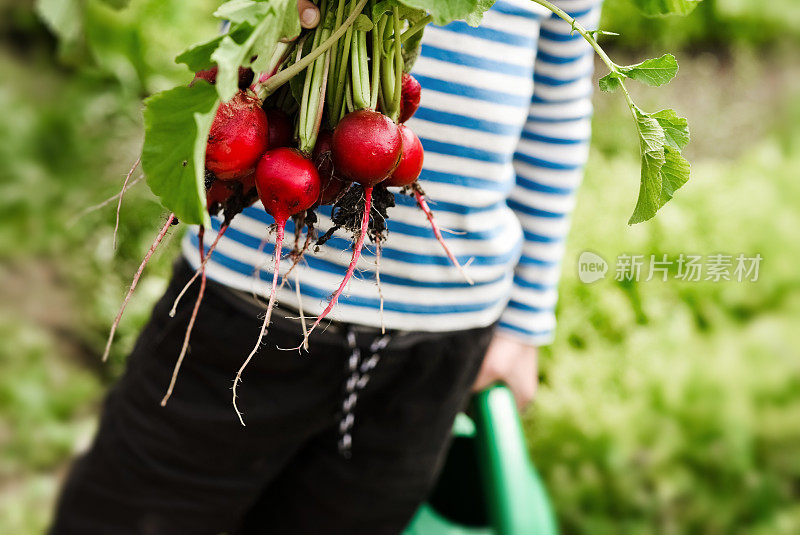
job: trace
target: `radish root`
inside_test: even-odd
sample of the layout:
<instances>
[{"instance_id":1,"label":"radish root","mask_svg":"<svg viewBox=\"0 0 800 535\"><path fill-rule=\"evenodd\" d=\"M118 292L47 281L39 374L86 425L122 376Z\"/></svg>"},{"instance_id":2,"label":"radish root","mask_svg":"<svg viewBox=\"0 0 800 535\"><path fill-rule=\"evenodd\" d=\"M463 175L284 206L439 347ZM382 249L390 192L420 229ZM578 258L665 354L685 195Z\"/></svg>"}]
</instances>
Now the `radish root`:
<instances>
[{"instance_id":1,"label":"radish root","mask_svg":"<svg viewBox=\"0 0 800 535\"><path fill-rule=\"evenodd\" d=\"M205 268L207 263L221 238L229 226L229 222L225 222L221 226L219 231L209 250L207 255L203 249L202 243L204 232L199 233L199 239L201 243L201 263L190 280L185 285L174 301L171 309L169 313L169 317L174 317L176 314L178 306L182 298L194 282L200 275L205 276Z\"/></svg>"},{"instance_id":2,"label":"radish root","mask_svg":"<svg viewBox=\"0 0 800 535\"><path fill-rule=\"evenodd\" d=\"M273 278L269 302L265 316L257 342L245 361L237 372L233 385L232 403L242 426L245 426L242 414L237 405L237 389L238 385L241 381L241 376L243 372L260 348L270 322L277 292L277 284L279 273L282 246L284 238L285 226L285 221L278 222L277 229L277 234L274 255L274 269Z\"/></svg>"},{"instance_id":3,"label":"radish root","mask_svg":"<svg viewBox=\"0 0 800 535\"><path fill-rule=\"evenodd\" d=\"M205 254L204 245L204 227L200 226L198 234L199 250L201 261L199 272L201 273L201 279L200 288L195 303L186 331L181 351L176 362L168 389L160 404L164 407L171 396L183 361L188 350L191 333L203 298L206 285L206 272L205 267L208 257L210 257L212 250ZM221 234L218 234L217 239L214 243L216 244Z\"/></svg>"},{"instance_id":4,"label":"radish root","mask_svg":"<svg viewBox=\"0 0 800 535\"><path fill-rule=\"evenodd\" d=\"M171 212L166 222L159 232L147 253L145 255L135 275L125 298L112 325L102 358L103 362L107 361L114 336L128 302L133 294L144 269L158 246L161 242L175 219L175 214Z\"/></svg>"},{"instance_id":5,"label":"radish root","mask_svg":"<svg viewBox=\"0 0 800 535\"><path fill-rule=\"evenodd\" d=\"M75 224L82 218L87 215L103 208L121 197L126 192L132 188L144 178L144 175L139 175L137 178L130 182L126 188L97 204L87 207L70 219L67 224L67 227L71 227Z\"/></svg>"},{"instance_id":6,"label":"radish root","mask_svg":"<svg viewBox=\"0 0 800 535\"><path fill-rule=\"evenodd\" d=\"M307 328L306 319L304 313L302 301L302 295L300 287L300 281L299 274L295 274L295 283L296 297L298 302L299 316L301 324L302 331L304 336L304 345L303 347L307 352L309 348L307 341ZM284 283L286 279L284 276Z\"/></svg>"},{"instance_id":7,"label":"radish root","mask_svg":"<svg viewBox=\"0 0 800 535\"><path fill-rule=\"evenodd\" d=\"M362 250L369 225L373 187L366 187L364 190L365 199L364 204L364 211L361 223L361 230L357 241L354 246L352 257L347 271L340 285L336 291L332 296L329 303L323 312L319 315L309 331L305 334L302 347L307 346L309 336L324 318L331 312L353 275Z\"/></svg>"},{"instance_id":8,"label":"radish root","mask_svg":"<svg viewBox=\"0 0 800 535\"><path fill-rule=\"evenodd\" d=\"M412 189L416 201L421 210L424 212L436 237L450 261L459 271L467 283L474 285L473 280L469 277L464 269L450 250L445 241L437 224L434 219L433 214L423 194L417 186Z\"/></svg>"},{"instance_id":9,"label":"radish root","mask_svg":"<svg viewBox=\"0 0 800 535\"><path fill-rule=\"evenodd\" d=\"M385 334L384 311L384 298L380 278L380 266L382 247L380 237L376 238L376 280L380 302L379 310L381 329L381 334Z\"/></svg>"},{"instance_id":10,"label":"radish root","mask_svg":"<svg viewBox=\"0 0 800 535\"><path fill-rule=\"evenodd\" d=\"M118 203L116 213L115 225L113 234L112 245L113 249L116 250L117 244L117 237L119 226L121 206L124 194L127 189L128 183L135 170L139 165L141 161L141 156L139 156L127 174L120 192L118 196Z\"/></svg>"}]
</instances>

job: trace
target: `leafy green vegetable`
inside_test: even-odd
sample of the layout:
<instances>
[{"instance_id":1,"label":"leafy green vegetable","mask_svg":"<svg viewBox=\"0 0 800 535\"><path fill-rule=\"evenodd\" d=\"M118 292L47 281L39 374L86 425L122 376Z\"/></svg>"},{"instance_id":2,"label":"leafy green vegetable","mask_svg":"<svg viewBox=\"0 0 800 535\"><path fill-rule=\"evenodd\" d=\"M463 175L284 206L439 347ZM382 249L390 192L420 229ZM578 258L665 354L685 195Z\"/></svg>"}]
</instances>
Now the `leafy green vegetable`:
<instances>
[{"instance_id":1,"label":"leafy green vegetable","mask_svg":"<svg viewBox=\"0 0 800 535\"><path fill-rule=\"evenodd\" d=\"M600 79L599 84L601 90L609 92L614 91L620 88L619 81L623 78L628 78L633 79L654 87L665 85L675 77L678 71L678 66L677 61L672 54L666 54L660 57L648 59L635 65L621 66L614 64L612 72Z\"/></svg>"},{"instance_id":2,"label":"leafy green vegetable","mask_svg":"<svg viewBox=\"0 0 800 535\"><path fill-rule=\"evenodd\" d=\"M641 172L639 196L633 213L629 220L630 225L651 219L662 206L671 199L676 191L687 182L690 172L689 162L681 155L680 150L685 147L689 140L689 132L686 119L679 117L673 110L667 109L649 115L631 103L631 109L635 118L640 140L641 158Z\"/></svg>"},{"instance_id":3,"label":"leafy green vegetable","mask_svg":"<svg viewBox=\"0 0 800 535\"><path fill-rule=\"evenodd\" d=\"M678 65L675 57L671 54L666 54L658 58L648 59L638 64L627 66L620 66L619 69L626 77L639 81L651 86L656 87L664 85L673 79L676 75L678 71Z\"/></svg>"},{"instance_id":4,"label":"leafy green vegetable","mask_svg":"<svg viewBox=\"0 0 800 535\"><path fill-rule=\"evenodd\" d=\"M695 9L701 0L631 0L644 15L649 16L680 15L688 15Z\"/></svg>"},{"instance_id":5,"label":"leafy green vegetable","mask_svg":"<svg viewBox=\"0 0 800 535\"><path fill-rule=\"evenodd\" d=\"M238 90L238 71L240 66L249 64L252 57L258 57L252 62L254 71L264 70L268 64L279 39L296 37L301 29L295 0L273 0L257 2L250 0L231 0L220 7L216 12L217 16L234 17L232 21L250 24L254 26L244 42L238 42L229 35L224 37L216 50L212 53L211 58L218 66L219 70L217 76L216 87L221 99L226 101L233 97Z\"/></svg>"},{"instance_id":6,"label":"leafy green vegetable","mask_svg":"<svg viewBox=\"0 0 800 535\"><path fill-rule=\"evenodd\" d=\"M466 20L471 26L477 26L481 20L484 13L493 5L495 0L399 0L399 2L409 7L426 11L433 17L433 22L438 25L444 25L456 20Z\"/></svg>"},{"instance_id":7,"label":"leafy green vegetable","mask_svg":"<svg viewBox=\"0 0 800 535\"><path fill-rule=\"evenodd\" d=\"M215 89L205 81L199 81L191 87L179 87L156 94L146 99L144 112L145 138L142 154L142 167L146 175L149 187L167 209L173 212L183 222L191 224L209 224L209 217L205 207L205 185L204 176L206 143L219 101Z\"/></svg>"},{"instance_id":8,"label":"leafy green vegetable","mask_svg":"<svg viewBox=\"0 0 800 535\"><path fill-rule=\"evenodd\" d=\"M242 23L227 34L219 36L211 40L194 46L186 50L175 58L175 62L185 64L193 72L210 68L214 63L211 56L226 36L230 36L236 42L243 43L252 32L254 27L246 23Z\"/></svg>"}]
</instances>

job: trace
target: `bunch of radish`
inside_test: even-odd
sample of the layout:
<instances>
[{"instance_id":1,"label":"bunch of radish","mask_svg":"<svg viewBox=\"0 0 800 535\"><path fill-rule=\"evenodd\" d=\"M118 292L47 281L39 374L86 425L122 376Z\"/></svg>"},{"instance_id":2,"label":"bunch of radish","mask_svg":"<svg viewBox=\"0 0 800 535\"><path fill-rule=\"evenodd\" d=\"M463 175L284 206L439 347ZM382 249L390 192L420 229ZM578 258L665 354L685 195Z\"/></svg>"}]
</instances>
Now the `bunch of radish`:
<instances>
[{"instance_id":1,"label":"bunch of radish","mask_svg":"<svg viewBox=\"0 0 800 535\"><path fill-rule=\"evenodd\" d=\"M233 401L236 408L236 390L246 366L258 351L269 326L276 299L286 222L294 218L296 230L292 269L308 251L315 234L316 207L331 204L333 226L316 242L319 247L340 227L352 232L352 256L341 283L332 292L328 304L309 329L304 329L303 347L308 347L308 336L330 314L353 275L366 240L375 241L378 252L386 234L387 210L395 204L388 186L415 197L452 263L462 269L444 242L417 180L423 167L424 150L418 137L405 123L418 109L421 93L420 84L408 73L418 52L422 30L432 17L396 2L324 0L320 3L322 22L317 29L302 31L291 43L277 42L263 70L257 69L257 54L237 65L234 90L230 99L218 101L206 137L202 174L207 214L223 218L215 243L205 249L203 224L199 229L200 266L176 300L170 315L175 315L180 299L198 277L201 285L170 384L161 405L165 404L173 392L206 284L205 265L233 219L257 200L274 220L276 233L272 284L263 324L257 341L234 380ZM214 63L198 70L188 89L197 91L219 89L226 72ZM110 334L106 351L107 356L116 326L144 265L170 226L178 222L173 213L161 232L137 275ZM300 247L300 235L305 227L306 243Z\"/></svg>"}]
</instances>

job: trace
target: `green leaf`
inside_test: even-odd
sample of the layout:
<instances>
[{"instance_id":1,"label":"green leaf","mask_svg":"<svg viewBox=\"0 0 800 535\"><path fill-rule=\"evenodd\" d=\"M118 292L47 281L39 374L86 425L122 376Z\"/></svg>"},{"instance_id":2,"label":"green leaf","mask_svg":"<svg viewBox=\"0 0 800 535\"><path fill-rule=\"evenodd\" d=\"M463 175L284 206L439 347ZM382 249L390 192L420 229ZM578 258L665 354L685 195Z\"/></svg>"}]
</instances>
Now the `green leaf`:
<instances>
[{"instance_id":1,"label":"green leaf","mask_svg":"<svg viewBox=\"0 0 800 535\"><path fill-rule=\"evenodd\" d=\"M37 14L46 24L53 33L62 41L68 43L74 41L80 36L83 20L82 3L78 0L37 0L35 7Z\"/></svg>"},{"instance_id":2,"label":"green leaf","mask_svg":"<svg viewBox=\"0 0 800 535\"><path fill-rule=\"evenodd\" d=\"M672 199L674 193L688 181L690 174L690 164L681 154L681 150L689 141L689 133L686 119L678 116L674 111L669 109L650 114L646 114L633 105L633 109L640 139L641 157L641 174L639 195L635 209L628 224L638 223L651 219L662 206Z\"/></svg>"},{"instance_id":3,"label":"green leaf","mask_svg":"<svg viewBox=\"0 0 800 535\"><path fill-rule=\"evenodd\" d=\"M620 75L611 71L610 73L603 77L599 79L598 84L601 90L605 92L613 92L621 87L620 80Z\"/></svg>"},{"instance_id":4,"label":"green leaf","mask_svg":"<svg viewBox=\"0 0 800 535\"><path fill-rule=\"evenodd\" d=\"M469 24L476 27L485 12L494 4L495 0L398 0L403 4L409 7L426 11L433 17L433 22L438 25L445 25L455 20L465 20Z\"/></svg>"},{"instance_id":5,"label":"green leaf","mask_svg":"<svg viewBox=\"0 0 800 535\"><path fill-rule=\"evenodd\" d=\"M267 2L259 2L269 8L249 34L244 42L238 42L229 35L224 37L210 57L219 67L216 83L217 91L223 101L228 101L238 90L238 70L240 66L250 64L251 56L258 56L252 65L257 72L265 69L279 40L285 38L292 38L299 34L301 26L295 0L271 0ZM232 2L240 3L244 0L232 0Z\"/></svg>"},{"instance_id":6,"label":"green leaf","mask_svg":"<svg viewBox=\"0 0 800 535\"><path fill-rule=\"evenodd\" d=\"M247 0L231 0L221 5L215 12L213 16L225 20L229 20L233 25L246 22L255 27L260 22L270 9L270 2Z\"/></svg>"},{"instance_id":7,"label":"green leaf","mask_svg":"<svg viewBox=\"0 0 800 535\"><path fill-rule=\"evenodd\" d=\"M627 77L655 87L664 85L673 79L676 75L678 71L678 66L676 58L671 54L666 54L658 58L654 58L648 59L638 64L618 67L620 73Z\"/></svg>"},{"instance_id":8,"label":"green leaf","mask_svg":"<svg viewBox=\"0 0 800 535\"><path fill-rule=\"evenodd\" d=\"M369 31L373 28L373 24L369 17L368 17L362 13L357 16L353 24L354 30L359 31Z\"/></svg>"},{"instance_id":9,"label":"green leaf","mask_svg":"<svg viewBox=\"0 0 800 535\"><path fill-rule=\"evenodd\" d=\"M215 64L211 57L213 53L226 35L230 35L233 40L239 43L244 43L249 35L253 32L253 27L246 23L234 27L228 34L218 36L208 41L193 46L183 52L174 59L177 64L185 63L192 72L207 69Z\"/></svg>"},{"instance_id":10,"label":"green leaf","mask_svg":"<svg viewBox=\"0 0 800 535\"><path fill-rule=\"evenodd\" d=\"M479 26L482 21L484 13L490 9L495 2L495 0L478 0L477 4L476 9L467 15L464 20L471 26L475 27Z\"/></svg>"},{"instance_id":11,"label":"green leaf","mask_svg":"<svg viewBox=\"0 0 800 535\"><path fill-rule=\"evenodd\" d=\"M701 0L632 0L634 4L644 15L649 16L680 15L686 16L695 9Z\"/></svg>"},{"instance_id":12,"label":"green leaf","mask_svg":"<svg viewBox=\"0 0 800 535\"><path fill-rule=\"evenodd\" d=\"M190 87L179 87L156 94L146 99L144 112L145 138L142 154L142 166L150 188L160 199L163 206L174 213L181 221L191 224L208 224L209 220L206 208L204 179L205 153L208 135L219 102L214 88L203 80Z\"/></svg>"},{"instance_id":13,"label":"green leaf","mask_svg":"<svg viewBox=\"0 0 800 535\"><path fill-rule=\"evenodd\" d=\"M690 140L690 134L687 119L678 116L674 110L668 109L664 109L650 115L657 120L663 129L668 146L679 151L687 146Z\"/></svg>"},{"instance_id":14,"label":"green leaf","mask_svg":"<svg viewBox=\"0 0 800 535\"><path fill-rule=\"evenodd\" d=\"M633 109L636 120L636 124L639 135L641 158L641 166L640 189L635 209L629 220L629 225L645 221L653 217L661 205L660 201L662 185L661 169L665 161L664 147L666 143L664 132L657 120L635 107Z\"/></svg>"},{"instance_id":15,"label":"green leaf","mask_svg":"<svg viewBox=\"0 0 800 535\"><path fill-rule=\"evenodd\" d=\"M659 203L659 208L671 200L675 192L688 181L690 174L690 163L676 150L668 147L665 151L665 162L661 169L662 181L662 188Z\"/></svg>"}]
</instances>

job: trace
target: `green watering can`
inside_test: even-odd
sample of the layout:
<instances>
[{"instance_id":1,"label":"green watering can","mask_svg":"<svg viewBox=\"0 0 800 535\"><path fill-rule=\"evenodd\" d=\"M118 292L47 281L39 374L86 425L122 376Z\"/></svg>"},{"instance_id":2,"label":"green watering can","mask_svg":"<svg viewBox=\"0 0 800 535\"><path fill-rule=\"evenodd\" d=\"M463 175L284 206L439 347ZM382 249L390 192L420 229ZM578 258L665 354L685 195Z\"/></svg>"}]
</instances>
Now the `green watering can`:
<instances>
[{"instance_id":1,"label":"green watering can","mask_svg":"<svg viewBox=\"0 0 800 535\"><path fill-rule=\"evenodd\" d=\"M494 386L474 396L470 409L471 417L460 413L455 421L453 441L437 485L427 501L420 508L402 535L556 535L558 531L555 517L543 484L530 459L513 397L505 386Z\"/></svg>"}]
</instances>

